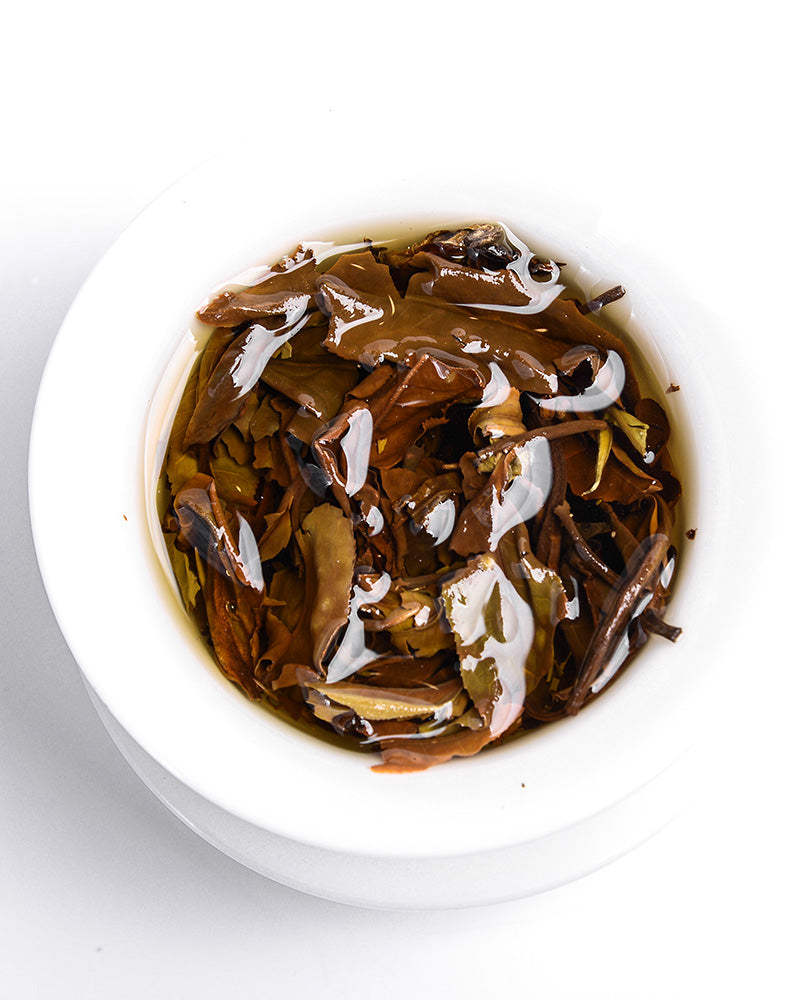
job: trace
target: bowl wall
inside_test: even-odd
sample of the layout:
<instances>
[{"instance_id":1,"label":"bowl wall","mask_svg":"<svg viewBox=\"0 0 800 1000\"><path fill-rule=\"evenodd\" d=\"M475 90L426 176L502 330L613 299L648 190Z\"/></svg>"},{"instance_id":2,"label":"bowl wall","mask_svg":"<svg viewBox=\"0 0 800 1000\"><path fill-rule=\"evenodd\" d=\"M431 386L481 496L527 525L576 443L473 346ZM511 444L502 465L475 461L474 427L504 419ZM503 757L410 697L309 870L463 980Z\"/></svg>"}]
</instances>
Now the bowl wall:
<instances>
[{"instance_id":1,"label":"bowl wall","mask_svg":"<svg viewBox=\"0 0 800 1000\"><path fill-rule=\"evenodd\" d=\"M561 831L576 829L636 795L678 761L692 743L714 675L713 636L718 623L714 581L724 576L727 466L723 420L705 376L713 343L698 326L691 305L663 292L658 276L632 254L610 244L595 228L591 209L556 191L532 193L528 178L462 173L458 177L353 175L334 159L323 184L311 164L272 180L259 160L236 166L218 158L181 180L137 218L88 279L62 326L43 377L31 441L30 496L36 549L52 608L94 697L120 734L191 795L250 830L264 830L265 843L285 842L324 852L377 861L450 858L542 844ZM376 238L474 219L499 219L542 252L580 265L579 281L590 292L622 282L629 295L610 308L639 341L660 385L682 386L667 398L686 484L684 523L701 530L684 551L669 617L685 629L679 646L652 641L630 670L580 715L488 752L418 774L391 776L373 774L369 757L337 749L300 733L243 698L220 674L181 608L162 564L152 497L171 410L195 344L189 320L210 289L255 264L271 262L301 241L369 235ZM600 853L610 858L647 834L638 828ZM238 847L233 854L260 871L264 864ZM652 829L664 821L663 810L652 811Z\"/></svg>"}]
</instances>

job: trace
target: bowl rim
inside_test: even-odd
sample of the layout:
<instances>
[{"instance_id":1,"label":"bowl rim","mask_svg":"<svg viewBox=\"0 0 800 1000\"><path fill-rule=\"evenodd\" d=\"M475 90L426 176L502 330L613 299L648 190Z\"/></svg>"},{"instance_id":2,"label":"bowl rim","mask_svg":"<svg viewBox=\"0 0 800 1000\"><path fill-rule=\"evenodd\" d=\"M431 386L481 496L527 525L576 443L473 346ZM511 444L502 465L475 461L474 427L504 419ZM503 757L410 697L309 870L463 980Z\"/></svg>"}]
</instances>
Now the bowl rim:
<instances>
[{"instance_id":1,"label":"bowl rim","mask_svg":"<svg viewBox=\"0 0 800 1000\"><path fill-rule=\"evenodd\" d=\"M53 612L87 683L130 736L179 781L236 816L290 839L345 853L405 858L456 855L520 844L568 827L620 800L668 768L690 746L713 675L713 610L708 578L722 574L729 474L723 422L706 377L709 347L696 332L690 339L692 305L675 298L654 269L605 237L597 227L597 211L551 183L533 191L526 175L465 170L458 178L405 169L400 174L357 176L335 159L320 189L317 165L304 163L263 183L264 167L257 157L243 164L217 156L172 185L131 223L89 276L60 327L43 374L32 426L29 459L29 501L36 554ZM578 716L474 757L410 775L378 775L370 770L373 758L328 746L250 704L221 676L175 600L150 541L145 484L152 473L153 439L146 432L164 375L197 307L211 289L256 263L270 263L302 240L324 239L369 225L376 239L437 221L498 218L545 250L559 248L561 259L579 262L586 285L625 283L631 324L655 341L646 352L655 368L684 389L670 399L688 429L687 397L703 436L686 433L693 518L704 525L686 559L670 613L685 630L679 649L653 642L634 667Z\"/></svg>"}]
</instances>

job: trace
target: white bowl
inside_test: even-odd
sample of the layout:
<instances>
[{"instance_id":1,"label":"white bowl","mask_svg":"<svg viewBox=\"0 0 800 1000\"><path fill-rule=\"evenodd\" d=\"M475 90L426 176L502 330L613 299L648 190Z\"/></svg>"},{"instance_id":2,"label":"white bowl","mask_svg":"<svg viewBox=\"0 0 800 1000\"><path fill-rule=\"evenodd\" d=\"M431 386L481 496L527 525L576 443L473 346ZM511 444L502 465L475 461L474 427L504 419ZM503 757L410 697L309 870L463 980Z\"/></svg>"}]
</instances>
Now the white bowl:
<instances>
[{"instance_id":1,"label":"white bowl","mask_svg":"<svg viewBox=\"0 0 800 1000\"><path fill-rule=\"evenodd\" d=\"M577 877L633 847L674 815L688 787L681 765L714 677L712 577L723 570L727 471L722 420L703 375L707 345L696 329L691 345L680 324L692 313L687 304L660 298L659 278L611 246L594 229L593 220L562 196L535 197L529 177L370 175L332 157L322 180L311 163L274 176L261 158L212 160L171 188L134 221L88 279L61 328L44 373L34 420L30 458L30 502L37 554L53 609L100 713L120 749L156 794L208 840L253 869L317 895L374 906L450 906L500 900L535 892ZM174 596L150 529L151 499L168 412L193 341L188 333L192 314L212 287L252 265L271 262L302 240L368 235L377 239L450 221L500 219L536 247L561 260L580 263L587 292L623 282L629 295L611 308L639 339L660 383L681 385L669 398L685 485L685 524L699 529L696 540L685 545L669 618L685 630L678 646L654 639L625 674L580 715L499 748L420 773L395 776L371 772L372 757L340 750L301 734L244 698L221 676Z\"/></svg>"}]
</instances>

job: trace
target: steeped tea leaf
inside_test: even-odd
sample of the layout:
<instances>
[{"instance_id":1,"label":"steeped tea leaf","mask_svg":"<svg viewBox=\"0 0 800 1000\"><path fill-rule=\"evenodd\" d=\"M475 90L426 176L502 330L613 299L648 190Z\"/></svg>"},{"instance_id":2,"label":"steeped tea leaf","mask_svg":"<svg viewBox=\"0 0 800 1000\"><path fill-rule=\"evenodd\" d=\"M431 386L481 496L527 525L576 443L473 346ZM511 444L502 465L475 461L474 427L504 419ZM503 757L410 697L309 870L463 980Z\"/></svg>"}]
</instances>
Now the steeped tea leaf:
<instances>
[{"instance_id":1,"label":"steeped tea leaf","mask_svg":"<svg viewBox=\"0 0 800 1000\"><path fill-rule=\"evenodd\" d=\"M609 422L620 428L639 454L643 456L647 453L648 446L647 437L649 429L648 425L632 415L617 407L610 407L604 416Z\"/></svg>"},{"instance_id":2,"label":"steeped tea leaf","mask_svg":"<svg viewBox=\"0 0 800 1000\"><path fill-rule=\"evenodd\" d=\"M382 689L374 686L358 685L347 682L335 684L310 684L311 688L337 704L351 709L364 720L377 721L395 719L424 719L434 717L439 721L450 720L458 711L460 701L462 709L466 700L463 696L463 690L458 681L451 681L438 688L406 688Z\"/></svg>"},{"instance_id":3,"label":"steeped tea leaf","mask_svg":"<svg viewBox=\"0 0 800 1000\"><path fill-rule=\"evenodd\" d=\"M351 589L355 566L355 549L352 522L330 503L315 508L307 515L296 538L302 554L306 581L306 603L311 605L308 622L312 644L312 661L317 668L321 667L324 659L337 635L347 622Z\"/></svg>"}]
</instances>

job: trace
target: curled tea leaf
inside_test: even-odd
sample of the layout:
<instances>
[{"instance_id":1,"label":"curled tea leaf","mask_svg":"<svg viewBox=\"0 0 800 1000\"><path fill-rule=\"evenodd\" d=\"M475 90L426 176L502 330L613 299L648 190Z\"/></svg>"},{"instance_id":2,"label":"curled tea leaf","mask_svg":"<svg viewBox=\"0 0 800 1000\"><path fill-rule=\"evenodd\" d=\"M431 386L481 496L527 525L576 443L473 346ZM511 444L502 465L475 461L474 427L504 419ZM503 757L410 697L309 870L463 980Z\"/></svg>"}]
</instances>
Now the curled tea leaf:
<instances>
[{"instance_id":1,"label":"curled tea leaf","mask_svg":"<svg viewBox=\"0 0 800 1000\"><path fill-rule=\"evenodd\" d=\"M549 445L545 436L535 436L512 448L502 455L483 490L471 500L462 513L452 538L451 548L460 555L495 551L500 541L507 531L533 517L542 509L551 489L553 476Z\"/></svg>"},{"instance_id":2,"label":"curled tea leaf","mask_svg":"<svg viewBox=\"0 0 800 1000\"><path fill-rule=\"evenodd\" d=\"M222 356L198 398L194 411L188 424L184 440L184 448L197 444L207 443L220 434L240 415L246 404L246 397L257 383L267 363L280 346L290 339L297 327L282 325L274 330L257 323L236 338Z\"/></svg>"},{"instance_id":3,"label":"curled tea leaf","mask_svg":"<svg viewBox=\"0 0 800 1000\"><path fill-rule=\"evenodd\" d=\"M494 441L506 438L515 438L526 433L527 429L523 421L519 390L511 387L499 366L492 362L490 366L492 377L479 404L473 409L468 421L468 427L476 446L484 440Z\"/></svg>"},{"instance_id":4,"label":"curled tea leaf","mask_svg":"<svg viewBox=\"0 0 800 1000\"><path fill-rule=\"evenodd\" d=\"M185 484L175 498L174 508L181 528L181 535L197 552L199 557L232 582L259 592L265 588L257 546L248 522L240 516L236 517L238 532L232 526L234 521L229 517L218 496L215 482L211 477L199 474Z\"/></svg>"},{"instance_id":5,"label":"curled tea leaf","mask_svg":"<svg viewBox=\"0 0 800 1000\"><path fill-rule=\"evenodd\" d=\"M628 413L618 407L611 407L606 411L605 418L612 424L620 428L626 437L641 456L646 455L648 448L647 436L649 429L648 425L635 416Z\"/></svg>"}]
</instances>

